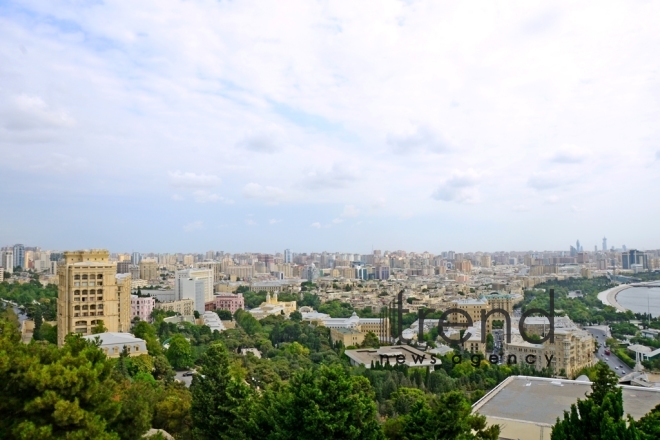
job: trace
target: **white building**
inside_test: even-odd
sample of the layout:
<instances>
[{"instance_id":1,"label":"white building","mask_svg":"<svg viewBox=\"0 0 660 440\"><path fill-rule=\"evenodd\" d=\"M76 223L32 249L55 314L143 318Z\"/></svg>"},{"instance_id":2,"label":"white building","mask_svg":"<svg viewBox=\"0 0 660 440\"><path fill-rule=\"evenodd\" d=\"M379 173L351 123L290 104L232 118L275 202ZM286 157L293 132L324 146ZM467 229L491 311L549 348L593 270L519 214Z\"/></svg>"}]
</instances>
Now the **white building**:
<instances>
[{"instance_id":1,"label":"white building","mask_svg":"<svg viewBox=\"0 0 660 440\"><path fill-rule=\"evenodd\" d=\"M175 300L188 299L194 300L195 304L195 310L202 314L205 312L205 303L213 300L213 271L209 269L188 269L184 270L177 270L175 278Z\"/></svg>"},{"instance_id":2,"label":"white building","mask_svg":"<svg viewBox=\"0 0 660 440\"><path fill-rule=\"evenodd\" d=\"M212 332L216 330L220 333L226 329L223 324L216 312L208 311L203 313L202 317L204 324L210 328Z\"/></svg>"},{"instance_id":3,"label":"white building","mask_svg":"<svg viewBox=\"0 0 660 440\"><path fill-rule=\"evenodd\" d=\"M100 348L108 357L112 358L119 357L125 347L129 356L137 356L148 353L146 346L146 342L142 339L136 337L129 333L109 332L84 336L82 338L92 341L99 337L100 341Z\"/></svg>"},{"instance_id":4,"label":"white building","mask_svg":"<svg viewBox=\"0 0 660 440\"><path fill-rule=\"evenodd\" d=\"M6 250L1 253L0 264L4 269L6 271L10 273L13 273L14 267L14 263L13 250Z\"/></svg>"}]
</instances>

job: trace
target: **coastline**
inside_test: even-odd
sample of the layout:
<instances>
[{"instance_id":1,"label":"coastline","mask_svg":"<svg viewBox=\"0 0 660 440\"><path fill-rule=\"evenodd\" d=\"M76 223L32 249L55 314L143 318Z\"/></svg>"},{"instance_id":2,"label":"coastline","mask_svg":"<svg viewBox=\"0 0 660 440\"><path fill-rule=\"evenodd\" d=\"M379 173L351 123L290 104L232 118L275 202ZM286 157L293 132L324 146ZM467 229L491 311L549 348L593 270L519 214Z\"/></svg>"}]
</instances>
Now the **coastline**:
<instances>
[{"instance_id":1,"label":"coastline","mask_svg":"<svg viewBox=\"0 0 660 440\"><path fill-rule=\"evenodd\" d=\"M615 308L620 312L625 312L628 310L623 307L616 301L616 295L622 291L632 287L631 285L623 284L610 289L609 289L598 294L598 299L605 305L611 306Z\"/></svg>"}]
</instances>

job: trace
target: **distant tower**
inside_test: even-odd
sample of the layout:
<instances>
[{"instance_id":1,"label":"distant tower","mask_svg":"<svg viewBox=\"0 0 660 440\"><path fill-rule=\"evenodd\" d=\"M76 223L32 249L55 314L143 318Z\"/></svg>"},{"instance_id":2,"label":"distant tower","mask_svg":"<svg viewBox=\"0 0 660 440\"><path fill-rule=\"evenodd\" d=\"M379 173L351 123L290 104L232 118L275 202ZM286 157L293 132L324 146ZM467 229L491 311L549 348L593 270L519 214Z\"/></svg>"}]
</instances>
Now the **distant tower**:
<instances>
[{"instance_id":1,"label":"distant tower","mask_svg":"<svg viewBox=\"0 0 660 440\"><path fill-rule=\"evenodd\" d=\"M604 252L607 251L607 240L605 236L602 241L602 249Z\"/></svg>"},{"instance_id":2,"label":"distant tower","mask_svg":"<svg viewBox=\"0 0 660 440\"><path fill-rule=\"evenodd\" d=\"M284 263L292 263L291 252L289 249L285 249L284 252Z\"/></svg>"},{"instance_id":3,"label":"distant tower","mask_svg":"<svg viewBox=\"0 0 660 440\"><path fill-rule=\"evenodd\" d=\"M578 239L576 242L576 248L577 252L582 252L583 249L582 248L580 244L580 242Z\"/></svg>"}]
</instances>

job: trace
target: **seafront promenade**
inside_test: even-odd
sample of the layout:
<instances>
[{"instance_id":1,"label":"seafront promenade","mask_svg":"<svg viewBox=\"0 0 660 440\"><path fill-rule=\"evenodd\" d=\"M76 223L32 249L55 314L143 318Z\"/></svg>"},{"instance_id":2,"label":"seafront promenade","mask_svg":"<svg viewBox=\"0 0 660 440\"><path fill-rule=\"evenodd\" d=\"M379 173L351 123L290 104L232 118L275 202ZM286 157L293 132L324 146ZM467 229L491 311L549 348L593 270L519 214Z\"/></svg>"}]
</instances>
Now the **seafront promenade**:
<instances>
[{"instance_id":1,"label":"seafront promenade","mask_svg":"<svg viewBox=\"0 0 660 440\"><path fill-rule=\"evenodd\" d=\"M624 312L627 310L616 302L616 295L620 292L627 289L633 287L627 284L623 284L599 293L598 298L603 304L615 307L619 311Z\"/></svg>"}]
</instances>

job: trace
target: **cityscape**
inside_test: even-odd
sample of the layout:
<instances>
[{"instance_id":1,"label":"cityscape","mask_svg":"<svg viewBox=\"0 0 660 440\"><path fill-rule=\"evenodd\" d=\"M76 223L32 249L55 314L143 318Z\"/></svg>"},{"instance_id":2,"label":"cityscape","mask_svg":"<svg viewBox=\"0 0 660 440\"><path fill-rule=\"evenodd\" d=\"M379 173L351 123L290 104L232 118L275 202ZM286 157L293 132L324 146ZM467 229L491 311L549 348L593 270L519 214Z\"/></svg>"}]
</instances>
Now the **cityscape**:
<instances>
[{"instance_id":1,"label":"cityscape","mask_svg":"<svg viewBox=\"0 0 660 440\"><path fill-rule=\"evenodd\" d=\"M660 2L540 2L428 0L253 0L67 1L1 0L0 15L0 440L577 440L660 440L660 130Z\"/></svg>"},{"instance_id":2,"label":"cityscape","mask_svg":"<svg viewBox=\"0 0 660 440\"><path fill-rule=\"evenodd\" d=\"M660 251L608 247L604 237L601 248L586 252L578 241L563 252L415 252L375 250L368 254L319 252L301 253L286 249L277 254L231 253L210 250L204 253L111 252L105 249L49 250L18 244L1 248L2 274L0 296L6 306L5 317L16 316L22 342L29 345L42 341L61 347L68 346L72 334L92 343L109 359L137 370L124 374L137 380L141 364L132 359L153 364L160 355L166 372L151 371L150 377L181 384L186 389L196 389L195 378L209 368L207 355L214 340L223 341L231 359L242 359L246 386L259 390L288 379L295 370L284 373L273 366L281 362L279 351L293 351L321 366L327 357L373 380L368 371L404 371L423 371L426 376L416 389L414 383L375 400L382 429L387 430L389 421L409 416L411 409L400 409L399 394L411 388L423 394L434 389L429 382L440 371L457 378L459 370L497 369L495 383L463 390L485 438L539 438L556 431L554 421L569 409L564 390L555 392L556 387L572 386L568 395L577 400L599 375L609 375L624 386L623 406L635 419L643 419L660 401L660 320L651 311L650 295L646 310L629 310L616 300L621 292L653 291L654 308L660 304ZM534 386L537 396L555 396L543 412L532 414L501 404L511 398L531 399L522 387ZM153 433L184 438L192 434L185 429L169 433L160 423ZM19 292L22 286L44 289L36 298ZM301 326L316 334L316 344L299 334ZM541 305L545 313L520 314ZM324 355L317 351L326 344Z\"/></svg>"}]
</instances>

